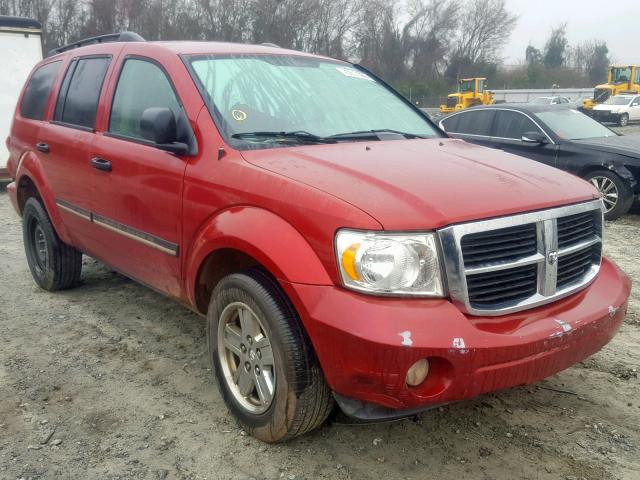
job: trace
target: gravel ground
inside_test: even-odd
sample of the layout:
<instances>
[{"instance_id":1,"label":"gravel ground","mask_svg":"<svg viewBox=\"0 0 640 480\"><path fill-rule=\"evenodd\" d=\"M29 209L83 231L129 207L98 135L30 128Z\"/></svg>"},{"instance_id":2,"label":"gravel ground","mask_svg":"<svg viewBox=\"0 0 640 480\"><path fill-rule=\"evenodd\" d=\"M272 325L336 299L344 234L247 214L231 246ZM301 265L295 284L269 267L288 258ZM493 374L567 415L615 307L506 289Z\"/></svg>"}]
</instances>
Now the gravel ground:
<instances>
[{"instance_id":1,"label":"gravel ground","mask_svg":"<svg viewBox=\"0 0 640 480\"><path fill-rule=\"evenodd\" d=\"M6 193L0 191L0 479L299 479L308 478L461 479L634 479L640 479L640 295L635 288L626 322L617 337L594 357L536 385L508 390L429 411L416 419L376 425L352 425L339 415L316 432L284 445L268 446L244 434L230 417L216 389L206 358L205 328L202 319L169 300L86 258L82 286L56 295L37 289L32 280L23 254L20 221L11 208ZM640 282L640 206L630 215L606 226L606 252L636 280Z\"/></svg>"}]
</instances>

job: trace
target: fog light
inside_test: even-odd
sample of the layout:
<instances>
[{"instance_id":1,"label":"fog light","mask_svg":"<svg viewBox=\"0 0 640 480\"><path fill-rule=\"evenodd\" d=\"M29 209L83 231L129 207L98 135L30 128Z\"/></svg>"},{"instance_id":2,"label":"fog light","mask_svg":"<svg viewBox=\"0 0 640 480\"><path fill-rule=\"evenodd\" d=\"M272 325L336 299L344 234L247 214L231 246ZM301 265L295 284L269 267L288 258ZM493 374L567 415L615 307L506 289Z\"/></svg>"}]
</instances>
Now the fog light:
<instances>
[{"instance_id":1,"label":"fog light","mask_svg":"<svg viewBox=\"0 0 640 480\"><path fill-rule=\"evenodd\" d=\"M417 386L421 384L426 378L429 372L429 361L426 359L421 359L412 365L407 372L406 379L407 385L412 386Z\"/></svg>"}]
</instances>

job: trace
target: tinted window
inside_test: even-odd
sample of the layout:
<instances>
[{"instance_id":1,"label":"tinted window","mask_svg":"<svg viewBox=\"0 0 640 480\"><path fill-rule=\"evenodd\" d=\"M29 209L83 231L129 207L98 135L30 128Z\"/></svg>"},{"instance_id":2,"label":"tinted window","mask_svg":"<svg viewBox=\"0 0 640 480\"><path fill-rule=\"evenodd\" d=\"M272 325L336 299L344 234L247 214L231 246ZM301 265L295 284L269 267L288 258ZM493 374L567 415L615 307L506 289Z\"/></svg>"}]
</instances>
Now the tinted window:
<instances>
[{"instance_id":1,"label":"tinted window","mask_svg":"<svg viewBox=\"0 0 640 480\"><path fill-rule=\"evenodd\" d=\"M525 132L538 132L543 133L535 124L533 121L523 114L515 111L497 111L496 116L494 134L495 137L514 139L520 140Z\"/></svg>"},{"instance_id":2,"label":"tinted window","mask_svg":"<svg viewBox=\"0 0 640 480\"><path fill-rule=\"evenodd\" d=\"M450 120L443 121L446 131L453 133L489 136L494 115L494 110L480 110L478 111L470 111L452 116ZM452 120L456 117L458 117L455 125L449 121Z\"/></svg>"},{"instance_id":3,"label":"tinted window","mask_svg":"<svg viewBox=\"0 0 640 480\"><path fill-rule=\"evenodd\" d=\"M23 117L38 120L43 120L48 99L56 77L62 62L56 61L39 67L34 73L28 83L21 106L20 112Z\"/></svg>"},{"instance_id":4,"label":"tinted window","mask_svg":"<svg viewBox=\"0 0 640 480\"><path fill-rule=\"evenodd\" d=\"M182 114L181 107L170 82L162 70L156 65L148 61L133 59L128 59L123 66L113 100L109 129L110 132L134 138L144 138L140 126L140 120L145 109L155 107L171 108L177 118Z\"/></svg>"},{"instance_id":5,"label":"tinted window","mask_svg":"<svg viewBox=\"0 0 640 480\"><path fill-rule=\"evenodd\" d=\"M72 62L66 74L56 107L54 119L61 122L93 129L95 125L96 113L101 89L110 60L110 58L86 58Z\"/></svg>"},{"instance_id":6,"label":"tinted window","mask_svg":"<svg viewBox=\"0 0 640 480\"><path fill-rule=\"evenodd\" d=\"M461 115L453 115L451 116L446 118L441 121L445 131L450 132L456 132L459 119Z\"/></svg>"}]
</instances>

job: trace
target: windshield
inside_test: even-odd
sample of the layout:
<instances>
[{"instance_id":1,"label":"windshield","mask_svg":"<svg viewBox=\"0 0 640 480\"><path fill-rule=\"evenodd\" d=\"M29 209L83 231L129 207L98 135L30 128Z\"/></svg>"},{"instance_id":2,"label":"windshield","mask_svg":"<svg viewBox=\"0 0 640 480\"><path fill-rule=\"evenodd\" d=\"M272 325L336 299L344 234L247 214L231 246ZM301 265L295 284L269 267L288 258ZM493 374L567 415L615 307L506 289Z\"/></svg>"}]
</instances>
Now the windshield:
<instances>
[{"instance_id":1,"label":"windshield","mask_svg":"<svg viewBox=\"0 0 640 480\"><path fill-rule=\"evenodd\" d=\"M575 140L616 136L615 133L598 122L576 110L568 109L558 109L558 110L539 112L535 114L559 137L566 140Z\"/></svg>"},{"instance_id":2,"label":"windshield","mask_svg":"<svg viewBox=\"0 0 640 480\"><path fill-rule=\"evenodd\" d=\"M628 82L631 78L631 67L612 67L611 70L612 83L621 83Z\"/></svg>"},{"instance_id":3,"label":"windshield","mask_svg":"<svg viewBox=\"0 0 640 480\"><path fill-rule=\"evenodd\" d=\"M626 97L617 96L613 96L608 99L608 100L604 102L604 104L609 105L627 105L631 102L632 98Z\"/></svg>"},{"instance_id":4,"label":"windshield","mask_svg":"<svg viewBox=\"0 0 640 480\"><path fill-rule=\"evenodd\" d=\"M470 80L466 81L460 81L459 87L459 91L462 93L469 92L474 92L474 80Z\"/></svg>"},{"instance_id":5,"label":"windshield","mask_svg":"<svg viewBox=\"0 0 640 480\"><path fill-rule=\"evenodd\" d=\"M349 64L292 55L227 55L221 56L196 56L189 59L201 88L209 98L209 103L217 122L230 142L239 148L257 148L246 143L259 142L258 148L284 145L277 143L283 139L265 139L266 135L246 135L258 132L267 133L289 132L288 141L313 141L314 136L323 138L347 133L377 130L390 130L406 133L410 136L429 137L440 136L440 132L422 116L383 85Z\"/></svg>"}]
</instances>

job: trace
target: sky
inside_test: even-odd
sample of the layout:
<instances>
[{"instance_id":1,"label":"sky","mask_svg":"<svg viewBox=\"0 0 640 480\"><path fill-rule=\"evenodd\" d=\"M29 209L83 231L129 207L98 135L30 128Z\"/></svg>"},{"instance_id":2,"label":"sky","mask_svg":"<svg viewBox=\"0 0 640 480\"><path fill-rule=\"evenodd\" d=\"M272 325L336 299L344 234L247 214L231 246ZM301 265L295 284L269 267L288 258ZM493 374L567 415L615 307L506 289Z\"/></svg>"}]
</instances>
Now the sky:
<instances>
[{"instance_id":1,"label":"sky","mask_svg":"<svg viewBox=\"0 0 640 480\"><path fill-rule=\"evenodd\" d=\"M524 60L526 46L530 44L542 49L553 27L563 23L567 23L567 37L570 45L575 45L583 41L595 39L606 41L612 60L617 63L640 64L640 5L637 0L618 0L607 2L588 0L506 0L506 7L519 17L509 42L501 53L506 65L517 64Z\"/></svg>"}]
</instances>

